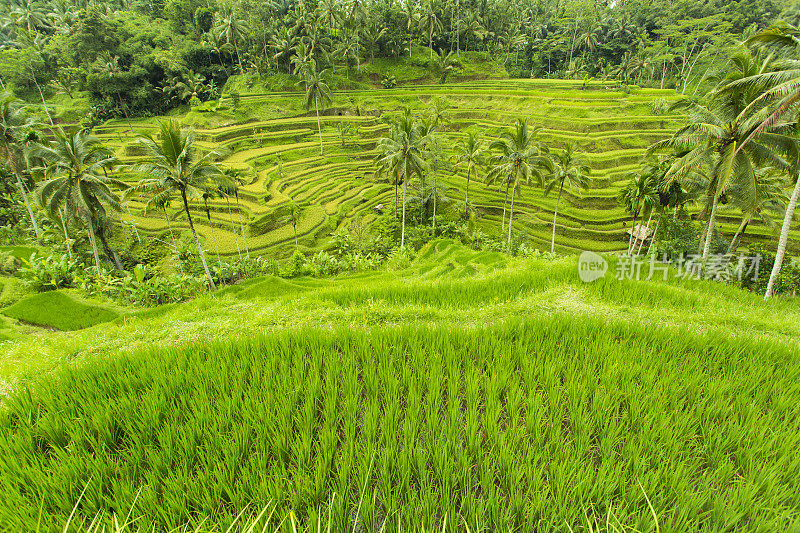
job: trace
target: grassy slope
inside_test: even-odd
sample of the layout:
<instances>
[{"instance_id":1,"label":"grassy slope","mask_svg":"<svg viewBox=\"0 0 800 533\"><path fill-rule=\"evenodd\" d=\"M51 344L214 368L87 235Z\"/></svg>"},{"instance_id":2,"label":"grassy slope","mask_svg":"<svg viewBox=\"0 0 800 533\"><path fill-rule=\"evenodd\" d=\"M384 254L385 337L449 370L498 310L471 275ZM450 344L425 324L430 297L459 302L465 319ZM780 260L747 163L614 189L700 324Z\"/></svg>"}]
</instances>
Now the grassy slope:
<instances>
[{"instance_id":1,"label":"grassy slope","mask_svg":"<svg viewBox=\"0 0 800 533\"><path fill-rule=\"evenodd\" d=\"M574 260L511 260L495 254L478 254L439 240L407 270L346 276L332 279L255 280L188 303L150 310L74 333L51 333L5 347L1 372L7 380L32 384L32 395L13 395L3 416L0 521L13 527L35 521L43 496L46 521L64 519L90 475L95 476L82 512L92 515L97 507L126 510L141 486L137 515L175 525L206 514L222 524L247 503L279 502L279 517L293 508L304 523L337 492L332 511L337 525L353 517L361 489L367 480L363 520L368 528L402 505L402 521L411 526L440 521L443 512L489 526L579 527L593 511L604 517L609 507L624 525L651 531L653 522L639 483L653 503L662 531L715 530L725 524L742 529L780 530L797 520L800 506L792 485L800 474L797 446L800 310L793 300L768 301L717 283L685 281L623 282L610 278L587 285L578 281Z\"/></svg>"},{"instance_id":2,"label":"grassy slope","mask_svg":"<svg viewBox=\"0 0 800 533\"><path fill-rule=\"evenodd\" d=\"M243 92L239 110L234 114L226 97L218 108L212 102L186 116L185 122L198 125L203 148L224 150L223 164L248 172L240 203L232 208L234 223L247 225L295 199L306 211L298 229L301 246L309 251L324 247L331 232L346 225L355 214L372 219L375 205L392 205L394 191L388 183L374 180L372 163L376 139L387 130L377 115L394 112L404 105L423 111L435 96L447 106L445 123L439 126L446 139L443 144L448 155L466 128L474 127L487 139L511 124L515 116L530 117L531 121L545 127L543 139L555 146L574 141L589 159L594 182L590 191L567 191L561 206L556 239L560 250L590 249L603 252L624 249L629 218L617 203L615 195L630 173L637 170L646 147L674 131L682 117L650 114L650 102L675 98L674 92L640 88L629 95L606 87L602 82L592 82L589 90L580 90L580 82L565 80L488 80L440 85L405 85L392 90L374 89L335 92L333 104L322 118L325 156L319 157L315 117L306 111L299 94L263 92L255 85ZM516 227L543 249L548 247L555 197L544 197L539 189L526 188L516 202ZM499 233L503 199L502 192L473 179L471 200L478 209L478 225L486 232ZM220 251L226 255L236 254L237 247L230 223L231 214L222 200L212 202L212 220ZM250 249L289 252L293 241L290 227L249 235ZM98 129L101 136L120 150L121 158L135 162L137 155L123 124L110 123ZM144 216L139 201L130 202L136 222L151 234L166 235L166 223L158 215ZM462 202L466 176L463 170L457 173L445 171L438 178L456 189L451 195ZM775 231L755 223L749 226L746 242L775 243ZM721 232L730 239L740 221L734 209L720 212ZM359 130L342 148L336 125L346 121ZM214 249L209 225L198 206L196 221L209 249ZM185 216L173 208L174 225L186 229ZM800 231L794 228L790 248L797 251ZM154 121L141 120L136 129L152 129ZM277 157L283 161L284 177L277 176Z\"/></svg>"},{"instance_id":3,"label":"grassy slope","mask_svg":"<svg viewBox=\"0 0 800 533\"><path fill-rule=\"evenodd\" d=\"M54 328L64 331L78 330L116 319L120 315L115 310L83 301L74 297L65 291L58 290L39 293L18 301L1 312L7 316L34 325Z\"/></svg>"}]
</instances>

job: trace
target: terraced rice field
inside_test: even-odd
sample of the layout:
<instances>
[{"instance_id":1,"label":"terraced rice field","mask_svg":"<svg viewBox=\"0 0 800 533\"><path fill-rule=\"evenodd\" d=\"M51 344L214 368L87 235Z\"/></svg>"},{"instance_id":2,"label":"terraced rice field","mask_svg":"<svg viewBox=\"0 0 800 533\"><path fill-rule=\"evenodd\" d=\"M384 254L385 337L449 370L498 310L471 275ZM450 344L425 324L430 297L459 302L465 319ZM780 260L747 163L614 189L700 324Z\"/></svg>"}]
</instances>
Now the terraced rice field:
<instances>
[{"instance_id":1,"label":"terraced rice field","mask_svg":"<svg viewBox=\"0 0 800 533\"><path fill-rule=\"evenodd\" d=\"M501 253L477 252L446 240L434 240L404 269L353 273L325 279L260 277L179 304L126 312L116 319L76 332L49 332L22 340L0 357L0 384L20 391L0 403L0 522L7 531L61 531L72 514L72 531L85 531L88 523L108 525L106 531L279 531L283 533L337 531L548 531L643 532L795 531L798 520L800 381L800 310L792 300L763 298L711 280L617 280L611 275L590 284L579 281L575 257L512 258ZM244 527L265 508L255 527Z\"/></svg>"},{"instance_id":2,"label":"terraced rice field","mask_svg":"<svg viewBox=\"0 0 800 533\"><path fill-rule=\"evenodd\" d=\"M222 102L219 112L207 111L207 122L221 124L214 128L197 128L201 148L220 151L222 165L242 171L239 199L217 199L209 202L210 220L201 204L194 205L197 226L210 250L214 238L222 255L235 255L240 250L281 252L295 243L290 225L260 223L293 200L304 208L297 229L301 247L309 251L324 247L329 236L357 215L369 222L377 216L376 206L392 209L395 191L390 183L375 178L373 161L377 139L389 129L381 117L407 106L423 112L435 97L446 105L445 118L440 127L448 151L470 126L488 140L521 116L544 128L544 140L555 148L574 141L591 164L593 183L591 189L582 193L566 191L559 213L556 241L560 251L588 250L613 251L625 249L630 218L617 204L616 192L639 167L648 145L673 133L683 120L679 115L653 114L650 105L655 101L669 102L677 97L672 90L634 89L629 95L594 81L585 91L579 82L556 80L487 80L445 85L403 87L392 90L343 91L334 95L334 102L321 119L325 154L320 156L315 116L302 108L302 96L296 93L243 94L242 103L260 119L244 123L226 123L225 110L230 102ZM540 189L526 187L515 202L515 228L527 234L534 244L546 248L549 244L555 197L545 197ZM478 211L478 226L488 233L500 233L504 191L476 180L471 184L471 200ZM132 163L142 156L124 124L112 122L97 129L99 136L116 148L122 161ZM166 236L169 228L163 213L144 213L142 198L130 200L130 216L144 232ZM442 169L436 178L453 188L452 199L463 203L467 172ZM755 222L748 227L746 241L773 242L775 231ZM730 239L740 222L737 210L722 211L719 229ZM175 204L167 211L172 228L189 228L184 216ZM347 137L344 147L337 129L339 123L349 123L358 132ZM155 132L155 120L136 125L137 132ZM794 226L790 248L798 248L800 227Z\"/></svg>"}]
</instances>

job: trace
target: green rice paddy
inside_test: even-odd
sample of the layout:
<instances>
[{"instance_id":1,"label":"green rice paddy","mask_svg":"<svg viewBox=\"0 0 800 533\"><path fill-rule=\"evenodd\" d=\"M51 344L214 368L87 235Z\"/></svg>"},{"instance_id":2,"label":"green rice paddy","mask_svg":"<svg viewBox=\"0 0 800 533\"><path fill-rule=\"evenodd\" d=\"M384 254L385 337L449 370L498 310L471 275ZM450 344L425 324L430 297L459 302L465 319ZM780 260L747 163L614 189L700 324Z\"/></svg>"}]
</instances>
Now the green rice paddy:
<instances>
[{"instance_id":1,"label":"green rice paddy","mask_svg":"<svg viewBox=\"0 0 800 533\"><path fill-rule=\"evenodd\" d=\"M500 254L475 252L442 240L429 244L408 268L319 279L258 278L187 303L132 313L78 332L53 332L5 346L1 374L14 393L6 397L0 417L0 518L10 530L61 529L74 509L73 526L84 527L95 517L108 524L131 513L135 528L225 530L243 510L242 524L267 508L269 531L543 530L578 531L789 531L800 519L796 482L800 475L800 432L799 308L793 300L769 300L715 282L683 280L617 281L613 259L606 278L587 285L578 280L575 257L512 259Z\"/></svg>"},{"instance_id":2,"label":"green rice paddy","mask_svg":"<svg viewBox=\"0 0 800 533\"><path fill-rule=\"evenodd\" d=\"M339 91L334 94L334 101L322 118L325 155L319 156L315 117L303 108L302 95L284 92L272 93L252 89L242 94L240 107L234 114L229 99L190 112L185 121L196 124L201 147L221 151L223 165L243 171L239 202L228 205L222 198L211 202L211 222L206 219L204 206L195 204L197 225L208 249L213 249L211 225L221 254L234 255L241 246L231 228L245 226L251 251L288 254L294 243L292 228L278 226L263 232L257 222L294 200L305 212L298 226L299 241L304 251L324 248L330 235L358 215L368 222L376 217L376 207L393 205L394 191L390 183L374 178L375 141L388 130L380 116L395 113L404 105L424 114L435 98L446 108L440 128L447 154L469 127L488 140L521 116L544 128L543 139L554 148L573 141L589 162L594 182L588 192L566 191L560 210L556 241L559 250L617 251L626 249L629 217L615 200L618 190L640 166L647 146L673 133L684 119L678 115L652 114L651 103L675 100L674 90L634 89L630 94L593 81L582 91L581 82L565 80L484 80L440 85L406 86L390 90ZM541 189L526 187L516 201L518 228L535 246L548 248L555 198L544 197ZM477 209L477 225L487 233L500 234L503 192L473 178L470 200ZM97 128L101 138L117 148L122 161L136 162L136 146L123 121ZM132 219L147 233L164 235L168 228L162 213L143 213L141 201L130 201ZM457 202L463 202L467 171L444 170L436 178L454 189L450 196ZM774 242L774 230L755 222L749 225L745 242ZM741 221L736 210L720 213L722 235L732 237ZM184 216L176 204L170 212L175 227L189 229ZM336 127L347 122L359 131L345 139L344 148ZM154 120L138 120L133 129L153 132ZM791 249L800 241L800 230L792 231Z\"/></svg>"}]
</instances>

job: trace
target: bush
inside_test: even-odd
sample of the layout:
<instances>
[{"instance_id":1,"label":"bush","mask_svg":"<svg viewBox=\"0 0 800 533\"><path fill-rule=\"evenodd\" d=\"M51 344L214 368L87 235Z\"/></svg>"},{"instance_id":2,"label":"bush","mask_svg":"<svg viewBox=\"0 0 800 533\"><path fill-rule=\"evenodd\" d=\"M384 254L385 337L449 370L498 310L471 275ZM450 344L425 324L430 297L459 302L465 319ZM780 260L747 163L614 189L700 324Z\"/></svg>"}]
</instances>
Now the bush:
<instances>
[{"instance_id":1,"label":"bush","mask_svg":"<svg viewBox=\"0 0 800 533\"><path fill-rule=\"evenodd\" d=\"M133 304L148 306L177 302L185 300L204 292L206 288L206 281L204 277L200 276L171 274L167 275L157 275L153 269L146 266L138 265L132 274L127 272L117 285L117 290L113 291L112 285L105 286L114 292L116 296L121 297Z\"/></svg>"},{"instance_id":2,"label":"bush","mask_svg":"<svg viewBox=\"0 0 800 533\"><path fill-rule=\"evenodd\" d=\"M764 294L774 265L775 254L764 246L760 244L754 244L749 247L747 255L751 258L760 257L758 268L758 274L754 280L752 275L743 276L739 284L743 288L759 294ZM774 287L774 294L785 294L796 295L800 287L800 259L786 257Z\"/></svg>"},{"instance_id":3,"label":"bush","mask_svg":"<svg viewBox=\"0 0 800 533\"><path fill-rule=\"evenodd\" d=\"M45 291L65 287L71 287L77 278L83 274L83 268L76 261L72 260L66 255L58 256L40 256L34 252L28 260L22 259L23 265L18 271L18 275L32 288L37 291Z\"/></svg>"},{"instance_id":4,"label":"bush","mask_svg":"<svg viewBox=\"0 0 800 533\"><path fill-rule=\"evenodd\" d=\"M0 273L5 274L14 274L22 265L22 260L19 258L8 252L0 251Z\"/></svg>"},{"instance_id":5,"label":"bush","mask_svg":"<svg viewBox=\"0 0 800 533\"><path fill-rule=\"evenodd\" d=\"M220 263L213 263L209 265L212 277L217 284L231 284L249 278L267 275L276 275L278 271L278 266L276 261L272 259L264 259L260 257L254 258L248 258L245 257L231 262L224 261Z\"/></svg>"}]
</instances>

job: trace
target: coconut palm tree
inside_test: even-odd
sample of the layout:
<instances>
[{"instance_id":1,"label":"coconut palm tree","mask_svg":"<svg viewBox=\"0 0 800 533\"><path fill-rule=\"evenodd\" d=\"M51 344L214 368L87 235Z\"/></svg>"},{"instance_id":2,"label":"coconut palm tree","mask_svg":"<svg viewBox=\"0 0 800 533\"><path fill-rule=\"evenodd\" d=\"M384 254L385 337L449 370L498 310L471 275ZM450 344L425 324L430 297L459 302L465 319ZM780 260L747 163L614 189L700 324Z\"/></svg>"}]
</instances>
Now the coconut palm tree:
<instances>
[{"instance_id":1,"label":"coconut palm tree","mask_svg":"<svg viewBox=\"0 0 800 533\"><path fill-rule=\"evenodd\" d=\"M246 38L249 28L246 21L238 16L234 6L229 6L221 11L221 18L215 29L223 35L228 44L233 46L240 69L240 74L244 74L242 62L239 47L239 43Z\"/></svg>"},{"instance_id":2,"label":"coconut palm tree","mask_svg":"<svg viewBox=\"0 0 800 533\"><path fill-rule=\"evenodd\" d=\"M401 178L403 188L401 234L401 249L404 249L405 237L406 205L408 182L412 174L422 175L427 166L424 157L426 141L424 133L425 129L411 115L410 110L406 109L399 119L390 124L391 128L389 136L381 138L378 142L378 167L390 172L400 180Z\"/></svg>"},{"instance_id":3,"label":"coconut palm tree","mask_svg":"<svg viewBox=\"0 0 800 533\"><path fill-rule=\"evenodd\" d=\"M291 224L293 228L296 251L299 251L299 247L297 233L297 225L299 222L301 215L301 210L297 203L291 201L288 207L286 218L287 221Z\"/></svg>"},{"instance_id":4,"label":"coconut palm tree","mask_svg":"<svg viewBox=\"0 0 800 533\"><path fill-rule=\"evenodd\" d=\"M42 160L45 179L36 190L36 195L41 205L47 209L53 219L63 218L62 209L71 220L82 221L85 225L93 251L98 276L100 271L99 257L96 241L99 236L106 255L118 269L122 268L118 258L107 242L105 225L108 220L107 208L120 212L120 199L112 188L125 189L129 186L123 182L107 176L106 169L118 163L112 151L103 146L98 138L91 135L88 131L75 128L65 131L59 128L54 134L54 140L31 147L30 155Z\"/></svg>"},{"instance_id":5,"label":"coconut palm tree","mask_svg":"<svg viewBox=\"0 0 800 533\"><path fill-rule=\"evenodd\" d=\"M632 176L627 185L621 189L618 195L618 199L627 212L632 214L631 233L627 250L627 254L632 254L635 249L635 244L638 237L636 229L636 221L639 214L650 211L655 207L659 200L657 185L651 174L639 173Z\"/></svg>"},{"instance_id":6,"label":"coconut palm tree","mask_svg":"<svg viewBox=\"0 0 800 533\"><path fill-rule=\"evenodd\" d=\"M374 60L375 49L377 48L379 40L386 34L386 28L371 20L365 27L361 29L361 34L365 41L369 45L370 59L371 64Z\"/></svg>"},{"instance_id":7,"label":"coconut palm tree","mask_svg":"<svg viewBox=\"0 0 800 533\"><path fill-rule=\"evenodd\" d=\"M416 2L413 0L405 0L402 4L401 9L402 7L403 14L406 20L406 29L408 33L409 53L409 60L411 60L412 56L413 35L415 26L416 26L419 20L419 15L417 11Z\"/></svg>"},{"instance_id":8,"label":"coconut palm tree","mask_svg":"<svg viewBox=\"0 0 800 533\"><path fill-rule=\"evenodd\" d=\"M422 5L422 12L420 20L420 27L427 33L429 38L430 58L431 62L433 59L433 53L432 40L434 32L441 31L442 27L442 23L438 16L436 6L434 6L432 0L429 0Z\"/></svg>"},{"instance_id":9,"label":"coconut palm tree","mask_svg":"<svg viewBox=\"0 0 800 533\"><path fill-rule=\"evenodd\" d=\"M523 182L528 183L535 178L541 185L543 178L542 171L553 172L552 160L547 156L547 148L537 138L541 132L541 128L529 128L527 120L517 119L514 130L501 132L499 139L491 143L490 148L499 153L491 159L493 166L486 177L491 181L500 178L511 188L512 195L508 223L508 246L510 250L511 240L515 194Z\"/></svg>"},{"instance_id":10,"label":"coconut palm tree","mask_svg":"<svg viewBox=\"0 0 800 533\"><path fill-rule=\"evenodd\" d=\"M706 192L706 204L707 224L702 240L702 260L706 261L709 255L717 212L721 197L736 184L740 193L755 194L746 184L753 182L747 178L760 166L769 165L786 170L787 164L780 154L794 144L789 126L783 125L748 142L744 142L763 120L763 112L754 114L748 112L748 99L743 92L730 92L718 93L706 104L684 99L671 106L672 111L680 110L688 113L688 124L677 131L671 138L652 145L648 151L670 150L678 156L667 174L666 178L680 180L692 171L701 171L709 176Z\"/></svg>"},{"instance_id":11,"label":"coconut palm tree","mask_svg":"<svg viewBox=\"0 0 800 533\"><path fill-rule=\"evenodd\" d=\"M456 67L456 60L454 54L448 51L443 50L439 53L435 53L433 56L433 65L435 70L439 76L439 84L445 84L448 74Z\"/></svg>"},{"instance_id":12,"label":"coconut palm tree","mask_svg":"<svg viewBox=\"0 0 800 533\"><path fill-rule=\"evenodd\" d=\"M575 188L587 189L592 181L589 176L590 170L586 160L575 155L575 145L569 142L563 152L553 154L553 172L545 178L544 193L546 197L553 189L558 188L558 195L554 213L551 247L551 253L554 253L556 224L560 200L566 184L572 192Z\"/></svg>"},{"instance_id":13,"label":"coconut palm tree","mask_svg":"<svg viewBox=\"0 0 800 533\"><path fill-rule=\"evenodd\" d=\"M783 179L771 168L758 168L748 178L753 182L742 185L736 185L732 188L730 196L731 204L740 209L742 214L742 220L727 250L727 254L733 254L739 246L743 235L751 221L757 217L768 226L775 225L768 213L783 214L786 206L786 196L783 189ZM745 190L739 191L740 187Z\"/></svg>"},{"instance_id":14,"label":"coconut palm tree","mask_svg":"<svg viewBox=\"0 0 800 533\"><path fill-rule=\"evenodd\" d=\"M477 179L478 177L478 168L484 164L484 160L485 150L483 141L479 140L474 131L469 131L466 138L456 144L456 170L460 167L466 167L467 171L467 178L465 197L465 210L464 214L465 220L468 216L469 202L469 188L471 175L474 170Z\"/></svg>"},{"instance_id":15,"label":"coconut palm tree","mask_svg":"<svg viewBox=\"0 0 800 533\"><path fill-rule=\"evenodd\" d=\"M786 115L796 114L797 105L800 100L800 29L787 24L772 27L748 39L746 44L765 47L783 54L782 58L774 63L771 68L734 80L722 87L721 91L738 91L742 87L749 90L759 91L761 94L750 102L747 111L757 108L761 105L767 104L768 113L740 145L738 150L742 151L754 140L762 138L765 132L772 132L776 126L783 127L782 120ZM774 286L781 269L787 246L789 231L800 192L800 180L795 170L792 174L794 182L793 190L787 205L773 268L765 294L765 299L770 299L774 290ZM790 154L789 158L796 168L800 166Z\"/></svg>"},{"instance_id":16,"label":"coconut palm tree","mask_svg":"<svg viewBox=\"0 0 800 533\"><path fill-rule=\"evenodd\" d=\"M155 196L164 195L168 197L174 194L180 198L210 287L215 290L216 286L210 274L203 249L196 231L189 206L189 200L202 200L204 194L226 187L233 186L212 160L216 152L200 155L195 144L196 138L194 130L182 131L177 121L171 120L159 123L160 139L145 134L138 139L147 152L147 160L143 163L136 165L135 169L145 175L136 187L136 191L142 191Z\"/></svg>"},{"instance_id":17,"label":"coconut palm tree","mask_svg":"<svg viewBox=\"0 0 800 533\"><path fill-rule=\"evenodd\" d=\"M22 172L25 165L24 149L26 142L34 128L36 123L27 113L25 108L11 95L5 92L0 99L0 145L1 155L9 169L13 174L19 191L29 216L37 240L41 237L40 231L30 203L22 177Z\"/></svg>"},{"instance_id":18,"label":"coconut palm tree","mask_svg":"<svg viewBox=\"0 0 800 533\"><path fill-rule=\"evenodd\" d=\"M319 112L320 106L324 107L332 101L332 96L331 91L326 82L327 74L327 68L320 71L317 70L316 61L311 58L307 69L305 69L303 82L305 86L306 96L306 108L309 109L313 106L316 112L320 145L320 155L324 155L320 117Z\"/></svg>"}]
</instances>

